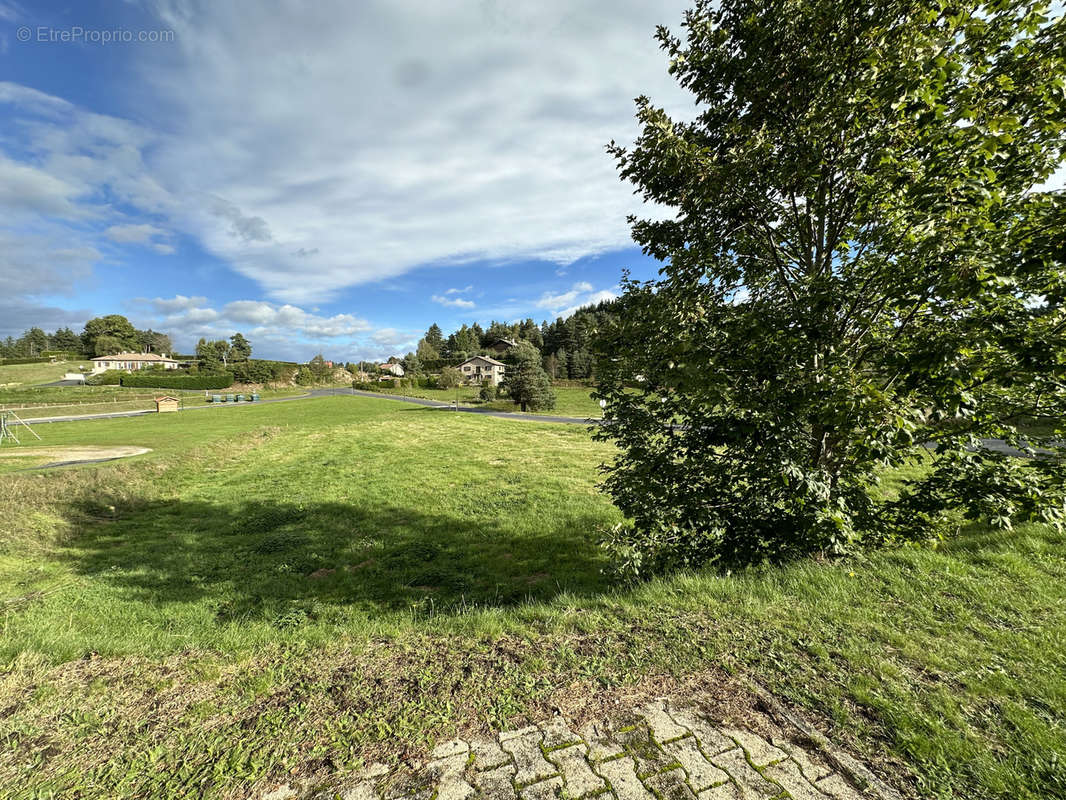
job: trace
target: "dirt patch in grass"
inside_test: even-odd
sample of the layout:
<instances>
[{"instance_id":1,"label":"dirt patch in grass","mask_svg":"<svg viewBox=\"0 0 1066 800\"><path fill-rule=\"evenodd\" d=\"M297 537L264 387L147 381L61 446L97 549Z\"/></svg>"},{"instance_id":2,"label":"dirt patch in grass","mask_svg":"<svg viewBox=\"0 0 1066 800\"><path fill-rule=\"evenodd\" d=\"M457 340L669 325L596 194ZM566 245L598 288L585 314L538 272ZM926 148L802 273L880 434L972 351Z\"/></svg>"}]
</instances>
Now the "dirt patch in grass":
<instances>
[{"instance_id":1,"label":"dirt patch in grass","mask_svg":"<svg viewBox=\"0 0 1066 800\"><path fill-rule=\"evenodd\" d=\"M134 446L62 446L20 447L0 451L0 458L33 458L39 461L68 464L103 461L129 457L151 452L150 448Z\"/></svg>"}]
</instances>

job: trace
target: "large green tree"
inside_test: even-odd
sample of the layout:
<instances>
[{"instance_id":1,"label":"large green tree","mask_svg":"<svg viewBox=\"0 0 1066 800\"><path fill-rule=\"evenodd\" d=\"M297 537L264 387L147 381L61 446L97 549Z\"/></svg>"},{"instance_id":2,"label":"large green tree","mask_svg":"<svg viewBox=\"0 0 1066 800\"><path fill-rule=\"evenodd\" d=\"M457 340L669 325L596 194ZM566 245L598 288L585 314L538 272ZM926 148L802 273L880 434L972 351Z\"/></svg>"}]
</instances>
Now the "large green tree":
<instances>
[{"instance_id":1,"label":"large green tree","mask_svg":"<svg viewBox=\"0 0 1066 800\"><path fill-rule=\"evenodd\" d=\"M508 351L506 358L505 388L512 401L520 405L522 411L533 410L548 410L554 408L556 399L550 380L543 368L539 351L528 342L520 341Z\"/></svg>"},{"instance_id":2,"label":"large green tree","mask_svg":"<svg viewBox=\"0 0 1066 800\"><path fill-rule=\"evenodd\" d=\"M230 338L230 360L237 361L246 361L251 358L252 350L251 343L240 332L236 332Z\"/></svg>"},{"instance_id":3,"label":"large green tree","mask_svg":"<svg viewBox=\"0 0 1066 800\"><path fill-rule=\"evenodd\" d=\"M115 314L91 319L87 322L81 335L84 351L91 355L106 355L115 352L125 351L138 352L140 348L138 332L125 316ZM113 352L101 353L96 341L102 337L107 337L106 347L102 348ZM111 350L116 346L114 342L118 342L118 350Z\"/></svg>"},{"instance_id":4,"label":"large green tree","mask_svg":"<svg viewBox=\"0 0 1066 800\"><path fill-rule=\"evenodd\" d=\"M1041 3L818 0L728 0L698 3L686 16L684 39L657 32L674 76L698 103L689 121L675 121L645 98L637 99L641 134L632 149L610 145L623 177L672 214L632 223L635 241L663 264L660 279L644 284L627 281L617 321L605 324L597 337L599 390L608 422L598 434L619 444L619 455L606 469L605 487L633 524L615 531L614 543L634 569L711 561L742 562L812 551L843 552L865 539L927 536L960 514L1005 526L1020 518L1063 524L1066 471L1052 436L1028 438L1052 454L1029 460L1008 457L988 443L994 437L1025 448L1016 424L1025 417L1066 415L1063 196L1040 188L1062 161L1066 112L1066 25ZM885 469L910 464L923 470L894 496L877 485Z\"/></svg>"},{"instance_id":5,"label":"large green tree","mask_svg":"<svg viewBox=\"0 0 1066 800\"><path fill-rule=\"evenodd\" d=\"M82 341L68 326L55 331L49 338L50 349L71 353L78 353L82 347Z\"/></svg>"}]
</instances>

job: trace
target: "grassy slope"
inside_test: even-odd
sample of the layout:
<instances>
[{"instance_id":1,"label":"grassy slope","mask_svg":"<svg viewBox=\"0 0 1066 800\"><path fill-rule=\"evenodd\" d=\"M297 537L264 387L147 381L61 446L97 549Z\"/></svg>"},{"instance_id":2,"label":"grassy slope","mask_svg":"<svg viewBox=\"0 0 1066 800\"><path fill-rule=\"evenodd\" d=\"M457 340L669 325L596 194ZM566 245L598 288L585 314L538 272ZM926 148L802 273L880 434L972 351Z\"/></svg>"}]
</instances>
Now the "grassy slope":
<instances>
[{"instance_id":1,"label":"grassy slope","mask_svg":"<svg viewBox=\"0 0 1066 800\"><path fill-rule=\"evenodd\" d=\"M865 560L830 564L806 562L724 578L700 573L665 578L631 590L611 589L594 539L618 515L594 487L596 464L608 453L581 429L439 413L378 400L340 397L288 404L48 427L48 444L140 444L155 451L126 464L12 478L0 500L0 595L5 611L0 688L0 781L25 793L42 786L68 793L90 780L106 794L214 794L266 775L352 767L378 747L419 746L458 727L512 724L576 695L607 693L643 680L691 679L720 669L749 677L823 716L836 738L875 757L888 748L924 795L973 798L1066 798L1064 713L1066 709L1066 538L1034 525L1010 535L973 530L946 547L875 553Z\"/></svg>"},{"instance_id":2,"label":"grassy slope","mask_svg":"<svg viewBox=\"0 0 1066 800\"><path fill-rule=\"evenodd\" d=\"M154 409L154 398L162 394L182 397L185 408L207 405L204 390L183 390L112 386L82 386L70 387L28 386L11 389L0 389L0 409L13 409L24 419L61 416L103 414L116 412ZM300 386L281 389L265 389L257 390L262 399L274 397L303 395L308 391Z\"/></svg>"},{"instance_id":3,"label":"grassy slope","mask_svg":"<svg viewBox=\"0 0 1066 800\"><path fill-rule=\"evenodd\" d=\"M66 372L77 372L79 367L91 368L93 362L83 361L5 365L0 364L0 388L40 384L61 380Z\"/></svg>"}]
</instances>

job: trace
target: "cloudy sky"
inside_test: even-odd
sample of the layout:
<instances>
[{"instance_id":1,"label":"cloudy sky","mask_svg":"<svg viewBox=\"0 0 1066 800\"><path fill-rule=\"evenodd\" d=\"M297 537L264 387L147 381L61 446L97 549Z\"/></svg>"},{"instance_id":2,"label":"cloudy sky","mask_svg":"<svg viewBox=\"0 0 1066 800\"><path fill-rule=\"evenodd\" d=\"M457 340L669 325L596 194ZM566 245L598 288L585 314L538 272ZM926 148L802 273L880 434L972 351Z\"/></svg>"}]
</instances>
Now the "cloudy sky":
<instances>
[{"instance_id":1,"label":"cloudy sky","mask_svg":"<svg viewBox=\"0 0 1066 800\"><path fill-rule=\"evenodd\" d=\"M200 337L246 332L261 356L305 358L319 351L344 360L406 352L433 320L447 330L473 320L549 319L612 294L624 267L644 278L657 268L632 245L625 216L649 212L619 179L603 145L635 137L633 98L642 92L683 117L690 102L672 83L652 36L657 23L677 28L686 3L669 0L440 0L317 0L313 3L173 0L59 3L0 0L0 284L0 336L16 335L30 325L80 327L90 315L124 312L135 324L170 331L184 351Z\"/></svg>"}]
</instances>

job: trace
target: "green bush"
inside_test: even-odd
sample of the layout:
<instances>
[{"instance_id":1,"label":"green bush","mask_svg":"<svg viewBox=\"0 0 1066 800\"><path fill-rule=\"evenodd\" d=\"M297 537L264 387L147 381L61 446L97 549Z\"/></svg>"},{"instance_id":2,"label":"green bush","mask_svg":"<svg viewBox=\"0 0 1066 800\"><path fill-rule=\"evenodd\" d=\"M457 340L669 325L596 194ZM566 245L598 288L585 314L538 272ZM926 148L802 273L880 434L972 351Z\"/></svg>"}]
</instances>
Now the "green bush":
<instances>
[{"instance_id":1,"label":"green bush","mask_svg":"<svg viewBox=\"0 0 1066 800\"><path fill-rule=\"evenodd\" d=\"M497 391L496 387L489 383L485 383L481 388L479 392L479 398L484 402L491 402L495 400L497 396Z\"/></svg>"},{"instance_id":2,"label":"green bush","mask_svg":"<svg viewBox=\"0 0 1066 800\"><path fill-rule=\"evenodd\" d=\"M107 370L102 372L87 376L85 382L88 385L119 385L124 374L121 370Z\"/></svg>"},{"instance_id":3,"label":"green bush","mask_svg":"<svg viewBox=\"0 0 1066 800\"><path fill-rule=\"evenodd\" d=\"M438 387L444 389L453 388L460 385L463 381L462 373L457 369L453 367L444 367L441 372L437 380Z\"/></svg>"},{"instance_id":4,"label":"green bush","mask_svg":"<svg viewBox=\"0 0 1066 800\"><path fill-rule=\"evenodd\" d=\"M121 379L121 385L128 387L162 388L196 390L201 389L222 389L231 386L234 381L234 375L229 372L218 373L174 374L168 372L125 373Z\"/></svg>"},{"instance_id":5,"label":"green bush","mask_svg":"<svg viewBox=\"0 0 1066 800\"><path fill-rule=\"evenodd\" d=\"M13 365L24 364L47 363L53 360L49 357L35 357L33 358L14 358L0 359L0 365Z\"/></svg>"}]
</instances>

